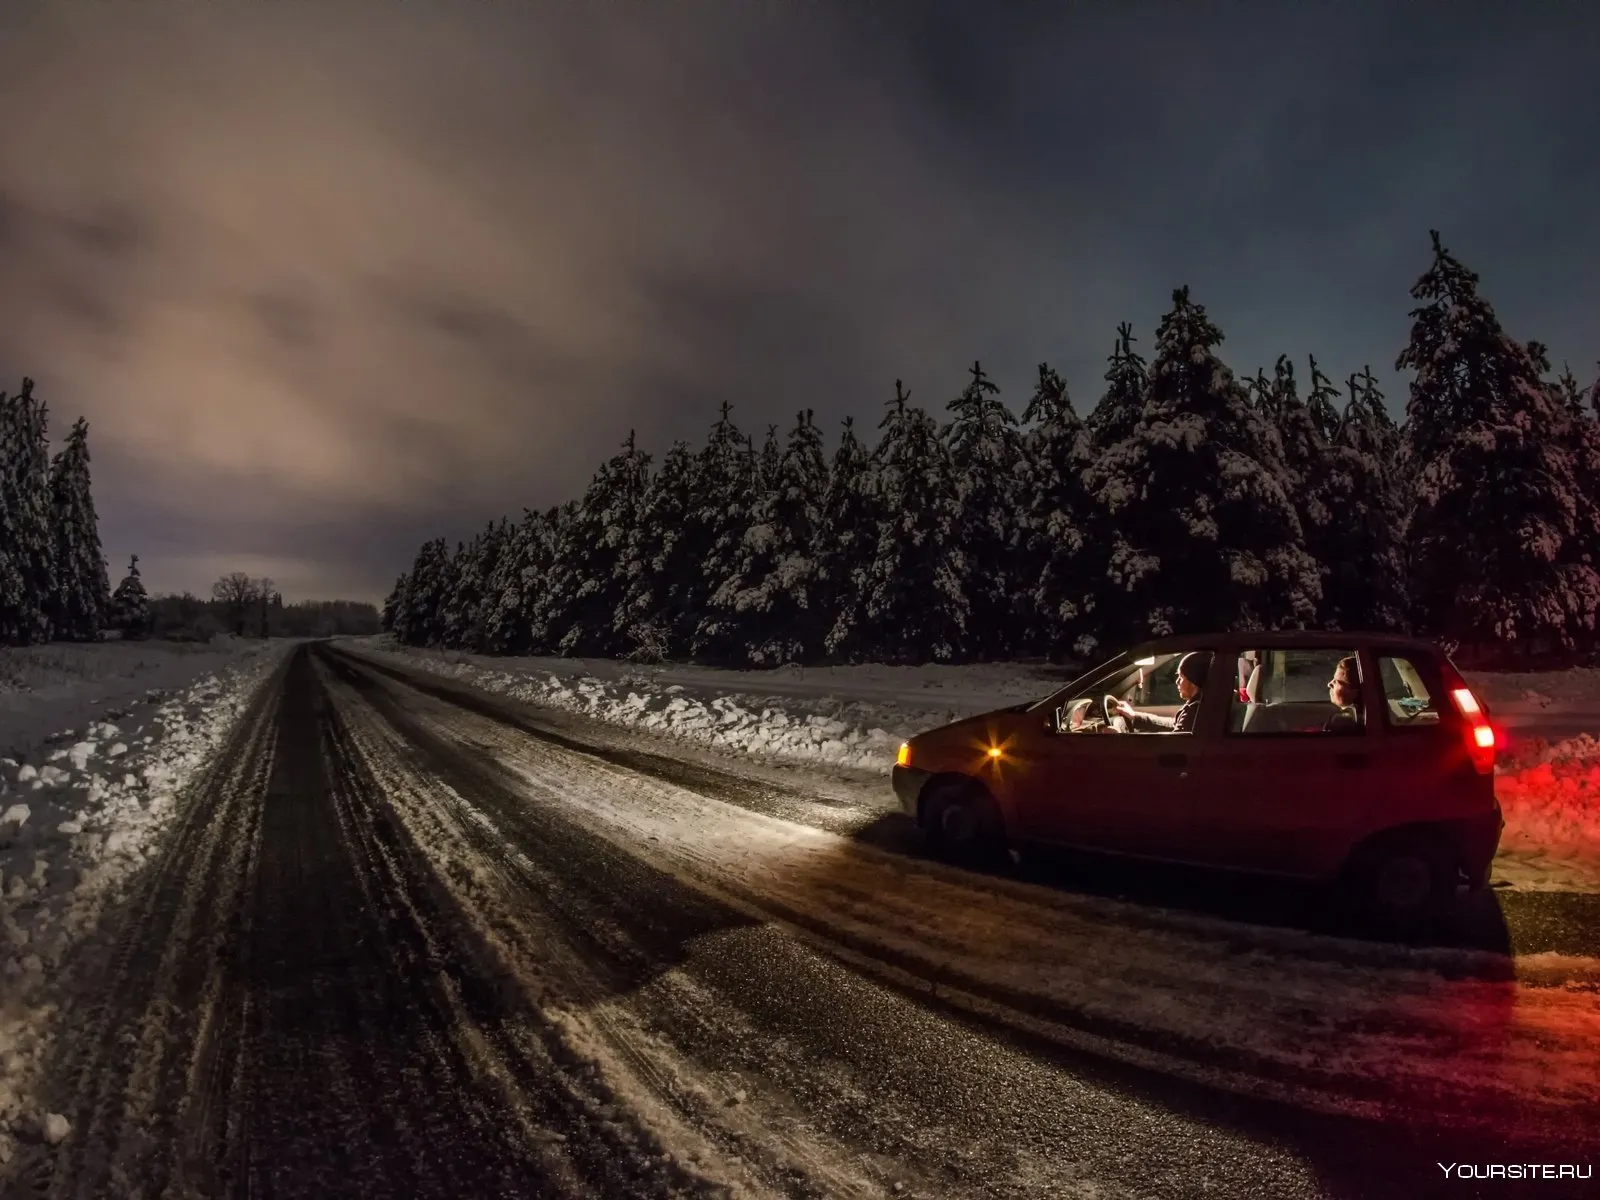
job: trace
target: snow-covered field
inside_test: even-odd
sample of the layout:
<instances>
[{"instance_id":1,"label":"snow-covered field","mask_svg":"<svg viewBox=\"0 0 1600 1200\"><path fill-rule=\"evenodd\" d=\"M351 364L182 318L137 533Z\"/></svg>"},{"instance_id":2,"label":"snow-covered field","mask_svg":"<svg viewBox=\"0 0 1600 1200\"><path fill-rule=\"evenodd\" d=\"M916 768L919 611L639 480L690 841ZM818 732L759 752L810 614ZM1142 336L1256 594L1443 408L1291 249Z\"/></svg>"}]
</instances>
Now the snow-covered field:
<instances>
[{"instance_id":1,"label":"snow-covered field","mask_svg":"<svg viewBox=\"0 0 1600 1200\"><path fill-rule=\"evenodd\" d=\"M0 650L0 1163L8 1160L17 1134L58 1140L68 1132L62 1119L30 1109L33 1073L46 1047L55 1003L51 979L66 955L128 876L138 868L170 819L174 797L220 745L258 685L293 643L230 640L205 647L166 643L135 643Z\"/></svg>"},{"instance_id":2,"label":"snow-covered field","mask_svg":"<svg viewBox=\"0 0 1600 1200\"><path fill-rule=\"evenodd\" d=\"M742 755L887 773L899 743L911 734L965 716L1044 696L1071 676L1060 668L1018 664L900 667L877 665L737 671L677 665L643 666L609 660L490 657L396 646L388 639L351 639L347 644L365 654L421 667L502 694ZM1512 739L1498 771L1497 791L1508 822L1495 875L1500 884L1529 889L1600 891L1600 670L1581 669L1544 674L1469 673L1468 677ZM1553 742L1530 734L1555 717L1565 724L1592 722L1592 732Z\"/></svg>"}]
</instances>

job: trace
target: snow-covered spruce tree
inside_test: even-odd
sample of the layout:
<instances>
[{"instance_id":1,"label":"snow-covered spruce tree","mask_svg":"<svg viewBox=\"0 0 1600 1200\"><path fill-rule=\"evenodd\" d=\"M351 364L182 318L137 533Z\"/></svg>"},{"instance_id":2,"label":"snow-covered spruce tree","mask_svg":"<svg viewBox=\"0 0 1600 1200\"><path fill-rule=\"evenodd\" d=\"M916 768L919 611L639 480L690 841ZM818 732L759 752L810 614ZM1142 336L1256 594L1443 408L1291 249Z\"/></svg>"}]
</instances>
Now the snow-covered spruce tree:
<instances>
[{"instance_id":1,"label":"snow-covered spruce tree","mask_svg":"<svg viewBox=\"0 0 1600 1200\"><path fill-rule=\"evenodd\" d=\"M773 423L768 425L766 435L758 458L756 479L755 483L758 496L762 495L775 484L785 448L779 436L779 426Z\"/></svg>"},{"instance_id":2,"label":"snow-covered spruce tree","mask_svg":"<svg viewBox=\"0 0 1600 1200\"><path fill-rule=\"evenodd\" d=\"M1329 503L1330 446L1329 442L1331 399L1338 395L1312 361L1314 389L1318 402L1316 409L1300 398L1292 360L1279 356L1265 396L1261 395L1264 377L1259 372L1253 387L1257 394L1257 408L1269 413L1281 444L1287 485L1300 523L1305 548L1318 565L1320 577L1326 579L1333 553L1327 543L1330 524L1338 518ZM1317 615L1325 621L1328 616L1325 603Z\"/></svg>"},{"instance_id":3,"label":"snow-covered spruce tree","mask_svg":"<svg viewBox=\"0 0 1600 1200\"><path fill-rule=\"evenodd\" d=\"M560 573L551 583L552 594L560 599L560 607L551 607L548 625L557 651L563 655L599 656L620 654L629 648L620 643L616 627L617 614L624 602L628 583L626 557L628 538L639 522L650 479L650 456L637 448L635 432L631 430L620 451L600 467L575 510L573 519L566 528L558 559Z\"/></svg>"},{"instance_id":4,"label":"snow-covered spruce tree","mask_svg":"<svg viewBox=\"0 0 1600 1200\"><path fill-rule=\"evenodd\" d=\"M57 637L70 640L96 641L107 624L110 594L106 560L103 555L91 487L87 421L80 417L75 423L64 446L52 462L51 485L55 545L56 591L50 616Z\"/></svg>"},{"instance_id":5,"label":"snow-covered spruce tree","mask_svg":"<svg viewBox=\"0 0 1600 1200\"><path fill-rule=\"evenodd\" d=\"M713 610L728 614L742 629L745 662L758 667L814 661L820 654L828 626L816 547L828 486L828 465L822 440L810 409L800 412L779 459L770 465L764 448L761 458L764 483L733 574L712 597Z\"/></svg>"},{"instance_id":6,"label":"snow-covered spruce tree","mask_svg":"<svg viewBox=\"0 0 1600 1200\"><path fill-rule=\"evenodd\" d=\"M445 539L432 539L420 549L408 574L409 581L404 604L395 614L394 631L397 640L405 644L417 646L436 646L442 644L444 631L443 615L450 589L450 553Z\"/></svg>"},{"instance_id":7,"label":"snow-covered spruce tree","mask_svg":"<svg viewBox=\"0 0 1600 1200\"><path fill-rule=\"evenodd\" d=\"M546 542L543 515L524 508L521 520L506 525L502 533L503 544L499 557L487 577L484 601L480 609L483 640L486 652L505 655L527 653L530 645L531 597L535 580L534 565L538 557L541 538Z\"/></svg>"},{"instance_id":8,"label":"snow-covered spruce tree","mask_svg":"<svg viewBox=\"0 0 1600 1200\"><path fill-rule=\"evenodd\" d=\"M1091 579L1085 573L1085 539L1090 500L1082 477L1092 458L1092 443L1086 426L1076 413L1064 380L1047 364L1041 362L1035 390L1024 413L1023 459L1026 466L1016 527L1017 614L1024 651L1059 661L1072 655L1076 640L1088 632L1092 603Z\"/></svg>"},{"instance_id":9,"label":"snow-covered spruce tree","mask_svg":"<svg viewBox=\"0 0 1600 1200\"><path fill-rule=\"evenodd\" d=\"M489 601L489 580L496 570L506 536L504 518L498 523L491 523L472 540L458 557L455 590L445 609L445 644L475 652L486 649L486 605Z\"/></svg>"},{"instance_id":10,"label":"snow-covered spruce tree","mask_svg":"<svg viewBox=\"0 0 1600 1200\"><path fill-rule=\"evenodd\" d=\"M1134 339L1131 325L1125 322L1118 325L1117 337L1104 378L1108 387L1086 421L1095 448L1104 450L1131 436L1140 418L1148 385L1148 370L1144 359L1133 350Z\"/></svg>"},{"instance_id":11,"label":"snow-covered spruce tree","mask_svg":"<svg viewBox=\"0 0 1600 1200\"><path fill-rule=\"evenodd\" d=\"M626 542L619 569L624 582L623 601L614 621L616 631L629 656L650 660L682 657L688 652L692 605L702 563L695 558L697 543L688 530L696 505L698 462L690 446L679 440L669 449L647 487L639 518Z\"/></svg>"},{"instance_id":12,"label":"snow-covered spruce tree","mask_svg":"<svg viewBox=\"0 0 1600 1200\"><path fill-rule=\"evenodd\" d=\"M1456 646L1465 661L1481 663L1529 661L1570 652L1592 635L1600 602L1600 573L1583 559L1582 503L1569 434L1569 416L1543 377L1548 368L1541 348L1508 337L1489 303L1478 293L1478 277L1447 252L1433 230L1433 261L1411 290L1416 300L1410 342L1397 358L1397 369L1413 370L1405 429L1416 499L1408 527L1407 556L1414 621L1419 630Z\"/></svg>"},{"instance_id":13,"label":"snow-covered spruce tree","mask_svg":"<svg viewBox=\"0 0 1600 1200\"><path fill-rule=\"evenodd\" d=\"M1101 628L1120 641L1173 632L1304 625L1314 619L1320 595L1317 566L1307 553L1286 483L1279 439L1215 352L1223 336L1184 287L1173 293L1173 308L1161 321L1144 405L1133 432L1105 450L1085 476L1106 519L1111 544L1107 587L1099 604Z\"/></svg>"},{"instance_id":14,"label":"snow-covered spruce tree","mask_svg":"<svg viewBox=\"0 0 1600 1200\"><path fill-rule=\"evenodd\" d=\"M1333 517L1323 532L1324 573L1320 625L1334 629L1396 631L1405 629L1405 571L1402 550L1406 502L1399 486L1398 459L1399 432L1384 404L1384 398L1369 368L1348 379L1349 398L1328 450L1325 501Z\"/></svg>"},{"instance_id":15,"label":"snow-covered spruce tree","mask_svg":"<svg viewBox=\"0 0 1600 1200\"><path fill-rule=\"evenodd\" d=\"M137 566L139 556L133 555L130 560L128 571L112 595L110 603L112 625L126 640L136 640L145 637L151 628L150 599Z\"/></svg>"},{"instance_id":16,"label":"snow-covered spruce tree","mask_svg":"<svg viewBox=\"0 0 1600 1200\"><path fill-rule=\"evenodd\" d=\"M394 634L396 617L404 607L406 594L409 583L408 573L401 573L383 604L380 616L380 627L384 633Z\"/></svg>"},{"instance_id":17,"label":"snow-covered spruce tree","mask_svg":"<svg viewBox=\"0 0 1600 1200\"><path fill-rule=\"evenodd\" d=\"M6 564L0 566L0 642L25 645L47 642L51 636L50 614L56 603L55 551L47 406L34 395L34 380L25 377L18 395L8 398L0 392L0 512L4 512Z\"/></svg>"},{"instance_id":18,"label":"snow-covered spruce tree","mask_svg":"<svg viewBox=\"0 0 1600 1200\"><path fill-rule=\"evenodd\" d=\"M727 605L713 604L714 598L734 577L740 565L744 537L751 526L758 497L759 457L749 439L740 437L729 416L729 405L725 402L707 445L698 457L695 507L689 524L692 538L705 549L692 610L697 618L691 642L691 655L698 661L736 666L743 656L743 615Z\"/></svg>"},{"instance_id":19,"label":"snow-covered spruce tree","mask_svg":"<svg viewBox=\"0 0 1600 1200\"><path fill-rule=\"evenodd\" d=\"M1021 440L1016 417L999 398L999 389L974 360L966 388L946 407L953 416L943 431L954 476L960 513L954 540L961 549L967 573L963 581L967 613L965 640L958 653L965 659L998 660L1010 657L1017 641L1016 593L1033 581L1022 582L1013 551L1023 462Z\"/></svg>"},{"instance_id":20,"label":"snow-covered spruce tree","mask_svg":"<svg viewBox=\"0 0 1600 1200\"><path fill-rule=\"evenodd\" d=\"M880 521L875 553L864 578L863 644L874 661L905 664L954 661L961 653L969 613L963 584L967 568L959 538L961 508L954 471L945 441L934 418L920 408L908 406L909 395L897 379L895 396L880 427L884 431L873 456L879 473Z\"/></svg>"},{"instance_id":21,"label":"snow-covered spruce tree","mask_svg":"<svg viewBox=\"0 0 1600 1200\"><path fill-rule=\"evenodd\" d=\"M1342 393L1321 369L1314 356L1309 356L1311 388L1306 399L1312 422L1324 445L1330 444L1341 424L1342 418L1338 402Z\"/></svg>"},{"instance_id":22,"label":"snow-covered spruce tree","mask_svg":"<svg viewBox=\"0 0 1600 1200\"><path fill-rule=\"evenodd\" d=\"M882 518L877 466L873 454L856 438L853 417L844 417L840 441L832 461L827 492L824 497L817 546L823 600L820 607L825 616L822 650L827 659L857 663L865 658L864 628L866 576L877 553L877 534Z\"/></svg>"}]
</instances>

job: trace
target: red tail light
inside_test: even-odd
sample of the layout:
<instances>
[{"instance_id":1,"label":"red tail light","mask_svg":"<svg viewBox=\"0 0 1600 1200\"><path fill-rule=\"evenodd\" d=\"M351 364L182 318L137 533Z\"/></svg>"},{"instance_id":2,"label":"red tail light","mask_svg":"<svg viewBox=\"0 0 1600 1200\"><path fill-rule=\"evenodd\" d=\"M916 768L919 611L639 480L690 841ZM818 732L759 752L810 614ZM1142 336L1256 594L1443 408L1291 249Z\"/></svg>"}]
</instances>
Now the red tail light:
<instances>
[{"instance_id":1,"label":"red tail light","mask_svg":"<svg viewBox=\"0 0 1600 1200\"><path fill-rule=\"evenodd\" d=\"M1496 758L1496 736L1477 698L1469 688L1463 686L1451 689L1450 695L1458 710L1467 721L1467 747L1469 758L1477 772L1484 775L1493 774Z\"/></svg>"}]
</instances>

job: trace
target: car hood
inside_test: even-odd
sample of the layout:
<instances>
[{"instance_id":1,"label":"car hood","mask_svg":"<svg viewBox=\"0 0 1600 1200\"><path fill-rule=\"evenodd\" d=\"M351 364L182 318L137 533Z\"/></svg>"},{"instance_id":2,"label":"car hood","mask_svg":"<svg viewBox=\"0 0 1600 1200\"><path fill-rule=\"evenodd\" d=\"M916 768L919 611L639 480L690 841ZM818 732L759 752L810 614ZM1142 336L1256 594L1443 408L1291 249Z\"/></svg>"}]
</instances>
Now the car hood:
<instances>
[{"instance_id":1,"label":"car hood","mask_svg":"<svg viewBox=\"0 0 1600 1200\"><path fill-rule=\"evenodd\" d=\"M914 743L921 739L943 742L953 739L959 739L964 735L977 738L989 733L1003 734L1015 726L1018 715L1023 713L1037 701L1028 701L1023 703L967 717L915 734L910 740Z\"/></svg>"}]
</instances>

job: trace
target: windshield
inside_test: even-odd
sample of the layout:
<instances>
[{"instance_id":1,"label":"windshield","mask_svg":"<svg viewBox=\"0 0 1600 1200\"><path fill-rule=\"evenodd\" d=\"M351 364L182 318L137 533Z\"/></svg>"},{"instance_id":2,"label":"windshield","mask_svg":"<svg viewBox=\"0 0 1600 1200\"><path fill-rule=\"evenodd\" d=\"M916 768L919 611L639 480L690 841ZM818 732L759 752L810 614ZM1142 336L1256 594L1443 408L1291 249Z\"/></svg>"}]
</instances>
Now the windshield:
<instances>
[{"instance_id":1,"label":"windshield","mask_svg":"<svg viewBox=\"0 0 1600 1200\"><path fill-rule=\"evenodd\" d=\"M1134 658L1130 653L1125 653L1094 669L1031 706L1030 710L1070 706L1081 700L1098 700L1108 694L1137 704L1159 706L1176 706L1182 703L1177 684L1177 664L1186 651Z\"/></svg>"}]
</instances>

